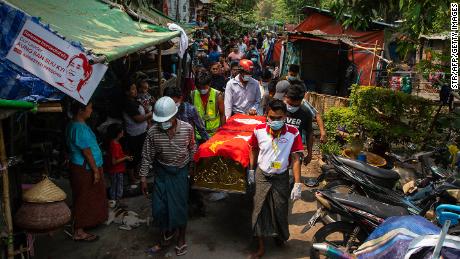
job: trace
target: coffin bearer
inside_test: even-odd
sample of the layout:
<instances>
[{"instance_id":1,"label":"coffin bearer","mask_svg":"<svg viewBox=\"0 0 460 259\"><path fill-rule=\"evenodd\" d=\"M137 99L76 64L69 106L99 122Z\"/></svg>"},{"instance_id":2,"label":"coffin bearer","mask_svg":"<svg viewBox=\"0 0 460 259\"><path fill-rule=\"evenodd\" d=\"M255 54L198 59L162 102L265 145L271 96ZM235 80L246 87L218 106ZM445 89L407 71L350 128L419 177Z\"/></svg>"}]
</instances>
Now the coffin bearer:
<instances>
[{"instance_id":1,"label":"coffin bearer","mask_svg":"<svg viewBox=\"0 0 460 259\"><path fill-rule=\"evenodd\" d=\"M200 117L204 122L207 133L211 136L214 134L221 125L225 124L226 118L225 119L224 103L224 99L221 92L211 87L210 88L211 76L208 71L203 69L198 71L196 75L195 86L196 84L197 89L192 92L191 97L192 103L196 109ZM202 141L197 134L197 141Z\"/></svg>"},{"instance_id":2,"label":"coffin bearer","mask_svg":"<svg viewBox=\"0 0 460 259\"><path fill-rule=\"evenodd\" d=\"M273 100L269 105L267 119L266 123L258 125L254 131L249 141L251 149L250 158L250 169L248 175L248 183L255 182L254 209L253 207L252 221L253 233L258 239L258 249L255 253L251 255L251 258L259 258L263 256L265 251L264 242L264 237L273 237L278 244L282 245L289 238L288 219L289 185L289 175L288 173L289 161L291 161L295 183L290 196L292 200L300 199L301 195L300 170L301 166L301 157L303 150L302 140L298 130L293 126L285 124L287 112L286 106L284 102L280 100Z\"/></svg>"},{"instance_id":3,"label":"coffin bearer","mask_svg":"<svg viewBox=\"0 0 460 259\"><path fill-rule=\"evenodd\" d=\"M227 119L233 115L233 114L240 113L252 115L256 115L261 99L261 95L259 87L259 82L252 78L254 67L254 65L252 61L244 59L239 62L240 72L235 78L230 80L227 84L225 91L225 115Z\"/></svg>"},{"instance_id":4,"label":"coffin bearer","mask_svg":"<svg viewBox=\"0 0 460 259\"><path fill-rule=\"evenodd\" d=\"M189 103L184 101L182 90L178 87L174 86L170 86L165 89L163 95L172 98L175 102L178 109L178 113L176 114L176 118L182 121L189 123L195 130L196 134L196 138L206 142L210 137L206 130L204 123L202 119L193 105Z\"/></svg>"},{"instance_id":5,"label":"coffin bearer","mask_svg":"<svg viewBox=\"0 0 460 259\"><path fill-rule=\"evenodd\" d=\"M148 249L148 253L154 255L164 248L170 245L173 238L177 236L176 251L177 256L185 255L187 252L187 246L185 240L185 233L188 215L188 181L189 167L196 150L194 135L194 131L191 125L176 118L176 114L178 109L173 99L169 97L162 97L155 103L154 110L153 119L156 123L149 129L143 148L140 173L143 193L147 195L147 189L146 176L152 166L154 177L155 177L152 198L152 213L157 225L160 229L162 234L160 242Z\"/></svg>"},{"instance_id":6,"label":"coffin bearer","mask_svg":"<svg viewBox=\"0 0 460 259\"><path fill-rule=\"evenodd\" d=\"M303 133L306 138L307 156L303 160L304 166L311 162L312 156L313 139L312 128L312 116L310 112L306 106L302 104L304 96L304 91L302 86L298 84L292 84L288 89L284 97L284 101L286 105L287 109L287 114L286 123L295 127L299 130L300 133Z\"/></svg>"},{"instance_id":7,"label":"coffin bearer","mask_svg":"<svg viewBox=\"0 0 460 259\"><path fill-rule=\"evenodd\" d=\"M288 74L285 79L278 82L276 86L276 93L274 97L276 99L283 100L285 95L287 91L290 86L295 84L300 85L304 88L304 94L308 91L305 85L299 77L299 73L300 69L299 65L291 64L288 69ZM302 106L308 109L311 114L313 119L317 122L320 132L320 139L321 143L325 143L327 140L326 133L321 115L310 103L305 100L302 101Z\"/></svg>"}]
</instances>

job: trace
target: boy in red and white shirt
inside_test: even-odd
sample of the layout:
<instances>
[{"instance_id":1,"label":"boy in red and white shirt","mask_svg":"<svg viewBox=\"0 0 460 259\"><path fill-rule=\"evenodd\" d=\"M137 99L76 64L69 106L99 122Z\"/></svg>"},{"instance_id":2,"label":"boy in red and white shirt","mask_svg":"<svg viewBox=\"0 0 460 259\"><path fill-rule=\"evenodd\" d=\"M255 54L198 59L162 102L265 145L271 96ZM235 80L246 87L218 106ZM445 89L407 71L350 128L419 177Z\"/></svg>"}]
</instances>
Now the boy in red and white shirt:
<instances>
[{"instance_id":1,"label":"boy in red and white shirt","mask_svg":"<svg viewBox=\"0 0 460 259\"><path fill-rule=\"evenodd\" d=\"M258 251L251 255L251 258L259 258L265 253L263 237L273 237L277 243L282 244L289 239L288 218L289 188L289 177L288 168L291 163L295 182L294 187L290 195L291 200L298 200L301 196L301 185L300 180L301 158L303 154L303 148L301 136L295 127L285 124L287 109L285 103L280 100L273 100L269 105L267 119L267 123L258 125L254 131L249 141L251 149L250 156L250 166L248 176L248 183L255 183L254 207L252 218L253 233L258 238L259 244Z\"/></svg>"}]
</instances>

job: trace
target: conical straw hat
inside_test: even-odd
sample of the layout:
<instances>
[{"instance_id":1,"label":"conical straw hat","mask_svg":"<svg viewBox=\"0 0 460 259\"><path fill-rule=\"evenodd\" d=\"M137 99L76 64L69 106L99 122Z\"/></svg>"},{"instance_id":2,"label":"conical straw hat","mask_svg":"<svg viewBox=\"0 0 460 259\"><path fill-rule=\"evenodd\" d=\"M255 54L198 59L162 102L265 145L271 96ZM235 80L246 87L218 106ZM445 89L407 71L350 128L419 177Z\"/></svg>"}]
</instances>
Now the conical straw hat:
<instances>
[{"instance_id":1,"label":"conical straw hat","mask_svg":"<svg viewBox=\"0 0 460 259\"><path fill-rule=\"evenodd\" d=\"M53 202L62 201L66 199L66 195L64 191L57 186L50 180L46 176L45 178L23 194L23 200L27 202L34 203L46 203Z\"/></svg>"}]
</instances>

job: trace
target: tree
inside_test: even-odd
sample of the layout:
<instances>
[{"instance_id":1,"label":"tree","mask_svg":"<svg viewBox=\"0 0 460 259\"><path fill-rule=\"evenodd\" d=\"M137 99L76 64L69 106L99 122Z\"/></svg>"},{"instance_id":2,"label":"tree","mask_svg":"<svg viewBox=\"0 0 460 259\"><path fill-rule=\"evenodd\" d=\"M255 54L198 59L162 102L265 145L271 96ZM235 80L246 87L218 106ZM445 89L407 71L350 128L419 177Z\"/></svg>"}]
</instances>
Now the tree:
<instances>
[{"instance_id":1,"label":"tree","mask_svg":"<svg viewBox=\"0 0 460 259\"><path fill-rule=\"evenodd\" d=\"M385 0L381 1L377 0L332 0L331 5L331 10L338 19L342 21L345 27L353 27L357 29L365 29L369 27L372 20L382 20L386 22L393 23L397 20L404 20L400 30L416 42L420 34L425 34L443 31L448 28L449 20L449 0Z\"/></svg>"}]
</instances>

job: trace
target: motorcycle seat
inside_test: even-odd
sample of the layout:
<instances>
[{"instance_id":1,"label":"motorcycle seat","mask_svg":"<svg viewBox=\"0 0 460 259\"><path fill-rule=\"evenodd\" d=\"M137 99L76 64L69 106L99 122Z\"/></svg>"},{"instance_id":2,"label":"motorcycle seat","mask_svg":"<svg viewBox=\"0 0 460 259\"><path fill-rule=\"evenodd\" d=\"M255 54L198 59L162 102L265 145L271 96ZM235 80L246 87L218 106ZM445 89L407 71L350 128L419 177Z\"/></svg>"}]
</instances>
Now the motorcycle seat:
<instances>
[{"instance_id":1,"label":"motorcycle seat","mask_svg":"<svg viewBox=\"0 0 460 259\"><path fill-rule=\"evenodd\" d=\"M406 208L398 206L389 205L372 199L364 196L354 194L334 193L329 193L329 197L344 205L347 205L364 211L375 215L381 218L385 219L389 217L394 216L411 215Z\"/></svg>"},{"instance_id":2,"label":"motorcycle seat","mask_svg":"<svg viewBox=\"0 0 460 259\"><path fill-rule=\"evenodd\" d=\"M389 170L376 167L368 165L368 164L361 161L349 159L344 157L336 156L337 160L348 166L360 171L371 176L382 179L394 180L398 180L400 179L400 175L396 172L392 170Z\"/></svg>"}]
</instances>

